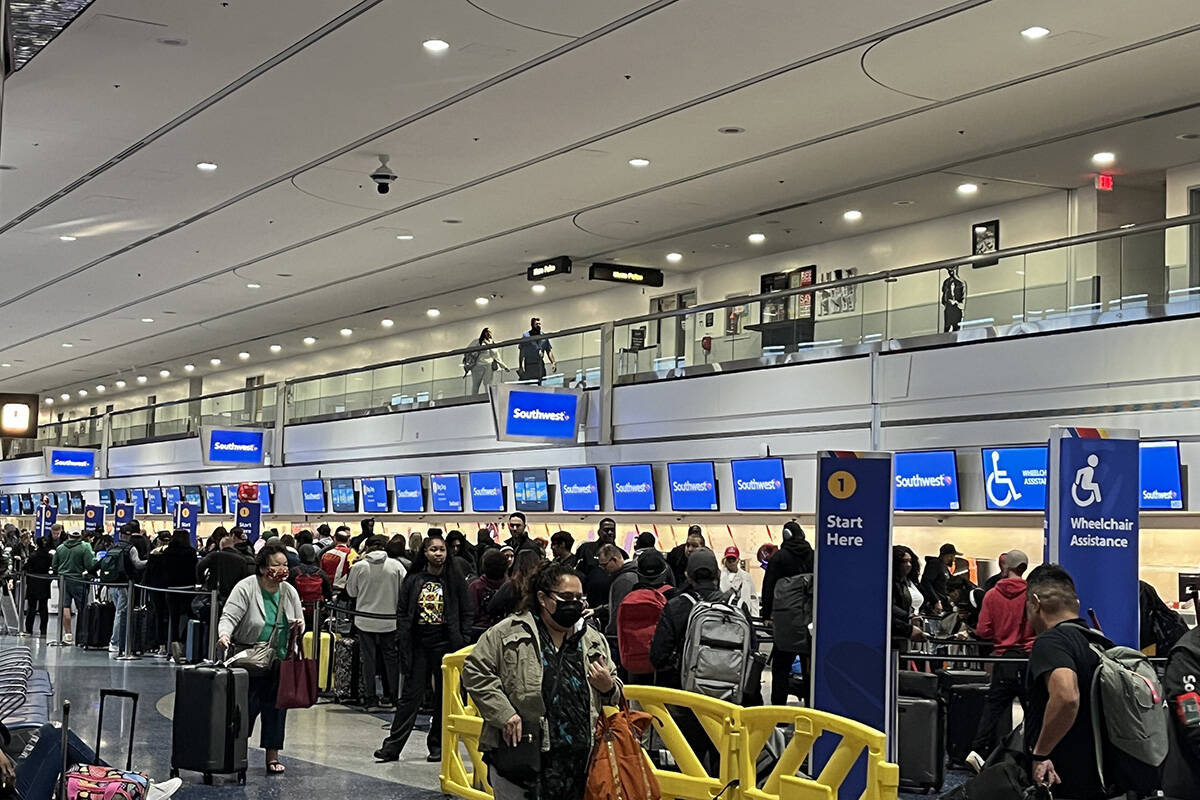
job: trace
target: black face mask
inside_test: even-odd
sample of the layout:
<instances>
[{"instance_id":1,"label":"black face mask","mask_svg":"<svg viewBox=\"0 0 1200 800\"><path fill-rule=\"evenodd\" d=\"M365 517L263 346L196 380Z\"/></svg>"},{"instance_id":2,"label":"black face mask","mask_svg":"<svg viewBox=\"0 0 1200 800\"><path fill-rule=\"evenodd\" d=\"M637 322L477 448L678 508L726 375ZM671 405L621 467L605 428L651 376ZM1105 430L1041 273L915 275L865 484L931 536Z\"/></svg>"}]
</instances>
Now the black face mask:
<instances>
[{"instance_id":1,"label":"black face mask","mask_svg":"<svg viewBox=\"0 0 1200 800\"><path fill-rule=\"evenodd\" d=\"M566 629L572 629L582 616L584 608L582 600L560 600L556 599L556 608L550 615L556 624Z\"/></svg>"}]
</instances>

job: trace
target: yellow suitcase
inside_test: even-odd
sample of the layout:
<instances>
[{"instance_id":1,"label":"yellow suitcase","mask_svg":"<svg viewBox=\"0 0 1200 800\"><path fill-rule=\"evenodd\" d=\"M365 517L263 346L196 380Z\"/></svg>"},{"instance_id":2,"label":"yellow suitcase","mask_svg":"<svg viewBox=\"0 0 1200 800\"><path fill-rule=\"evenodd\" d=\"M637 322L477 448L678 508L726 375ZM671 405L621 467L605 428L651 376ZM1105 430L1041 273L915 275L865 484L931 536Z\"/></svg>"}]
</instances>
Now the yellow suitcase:
<instances>
[{"instance_id":1,"label":"yellow suitcase","mask_svg":"<svg viewBox=\"0 0 1200 800\"><path fill-rule=\"evenodd\" d=\"M334 646L339 635L323 631L320 646L320 660L318 666L318 691L332 691L333 685ZM315 658L314 652L315 648L314 633L306 632L303 637L302 646L304 657L311 659Z\"/></svg>"}]
</instances>

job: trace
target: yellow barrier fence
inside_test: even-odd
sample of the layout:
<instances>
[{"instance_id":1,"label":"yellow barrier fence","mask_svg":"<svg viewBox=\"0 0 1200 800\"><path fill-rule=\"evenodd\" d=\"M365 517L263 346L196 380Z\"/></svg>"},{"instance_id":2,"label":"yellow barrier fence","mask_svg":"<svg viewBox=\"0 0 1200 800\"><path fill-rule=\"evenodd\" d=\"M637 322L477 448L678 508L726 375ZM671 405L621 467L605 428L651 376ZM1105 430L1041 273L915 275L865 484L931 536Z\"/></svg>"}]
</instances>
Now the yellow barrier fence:
<instances>
[{"instance_id":1,"label":"yellow barrier fence","mask_svg":"<svg viewBox=\"0 0 1200 800\"><path fill-rule=\"evenodd\" d=\"M886 741L883 733L858 723L823 712L787 706L745 708L697 694L655 687L627 686L625 697L654 717L654 728L676 763L675 770L654 769L664 797L685 800L711 800L719 794L723 800L833 800L855 764L866 751L866 785L858 800L897 800L899 767L886 761ZM477 747L483 722L461 686L462 668L470 647L445 657L443 664L443 721L441 786L444 793L472 800L492 800L486 766ZM779 724L791 725L795 732L760 788L756 780L756 761ZM690 708L713 744L707 755L719 757L714 775L704 768L704 752L697 753L696 731L689 739L670 712L671 708ZM824 736L837 743L819 775L809 776L801 772L818 739Z\"/></svg>"}]
</instances>

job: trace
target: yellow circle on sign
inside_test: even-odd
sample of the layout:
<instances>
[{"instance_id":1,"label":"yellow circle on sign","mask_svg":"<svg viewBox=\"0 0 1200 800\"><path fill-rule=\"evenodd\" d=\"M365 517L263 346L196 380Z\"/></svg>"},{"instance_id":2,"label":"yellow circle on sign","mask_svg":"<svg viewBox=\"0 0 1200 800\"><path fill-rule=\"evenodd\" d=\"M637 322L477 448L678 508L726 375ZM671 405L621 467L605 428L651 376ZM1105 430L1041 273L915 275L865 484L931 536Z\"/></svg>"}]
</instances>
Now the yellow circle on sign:
<instances>
[{"instance_id":1,"label":"yellow circle on sign","mask_svg":"<svg viewBox=\"0 0 1200 800\"><path fill-rule=\"evenodd\" d=\"M245 517L249 517L249 508L243 505L240 510L240 516Z\"/></svg>"},{"instance_id":2,"label":"yellow circle on sign","mask_svg":"<svg viewBox=\"0 0 1200 800\"><path fill-rule=\"evenodd\" d=\"M827 483L827 487L830 494L837 499L844 500L849 498L856 492L857 484L855 477L849 472L844 470L840 470L830 475Z\"/></svg>"}]
</instances>

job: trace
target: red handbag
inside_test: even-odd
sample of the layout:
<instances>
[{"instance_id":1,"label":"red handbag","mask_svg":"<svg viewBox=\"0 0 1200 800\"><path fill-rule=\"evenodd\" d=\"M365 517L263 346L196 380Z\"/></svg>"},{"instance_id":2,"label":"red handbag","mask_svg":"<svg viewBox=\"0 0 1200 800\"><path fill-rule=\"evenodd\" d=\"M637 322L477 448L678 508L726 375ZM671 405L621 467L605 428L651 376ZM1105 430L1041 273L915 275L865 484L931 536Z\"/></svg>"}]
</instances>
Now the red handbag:
<instances>
[{"instance_id":1,"label":"red handbag","mask_svg":"<svg viewBox=\"0 0 1200 800\"><path fill-rule=\"evenodd\" d=\"M316 660L304 658L301 652L299 633L290 633L287 657L279 663L279 686L276 705L278 709L309 708L316 704L318 697L318 669Z\"/></svg>"}]
</instances>

